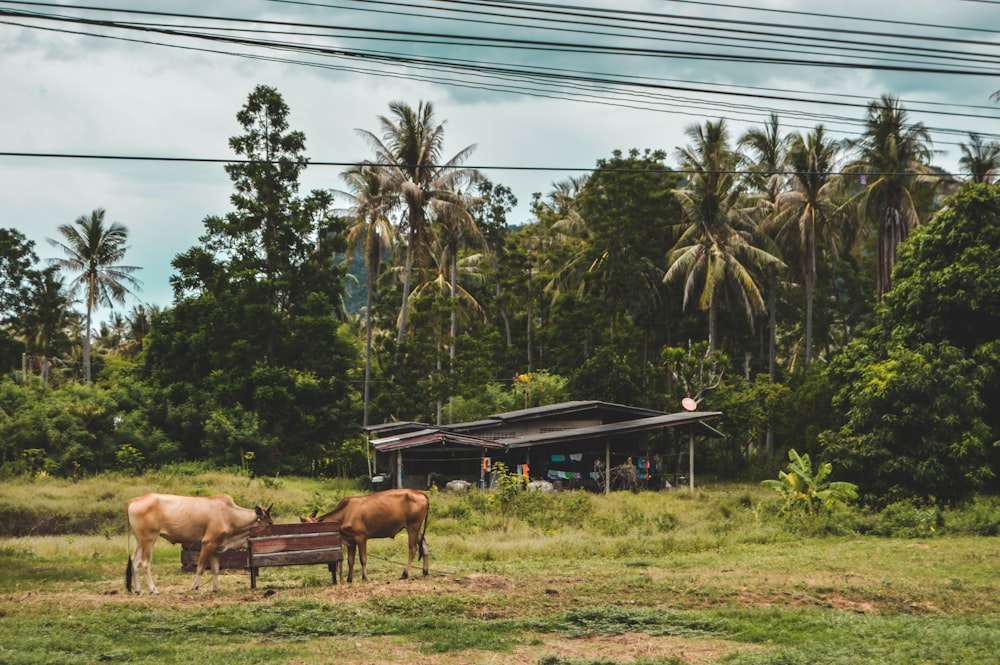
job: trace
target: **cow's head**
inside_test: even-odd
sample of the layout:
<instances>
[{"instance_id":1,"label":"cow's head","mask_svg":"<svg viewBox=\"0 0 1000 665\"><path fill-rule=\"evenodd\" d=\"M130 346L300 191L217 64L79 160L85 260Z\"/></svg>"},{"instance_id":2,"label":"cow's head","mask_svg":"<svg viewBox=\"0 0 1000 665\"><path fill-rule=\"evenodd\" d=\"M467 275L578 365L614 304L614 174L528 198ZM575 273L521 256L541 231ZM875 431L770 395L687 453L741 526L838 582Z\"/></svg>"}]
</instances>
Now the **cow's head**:
<instances>
[{"instance_id":1,"label":"cow's head","mask_svg":"<svg viewBox=\"0 0 1000 665\"><path fill-rule=\"evenodd\" d=\"M258 523L261 524L267 525L274 524L270 513L273 504L265 508L259 505L255 507Z\"/></svg>"}]
</instances>

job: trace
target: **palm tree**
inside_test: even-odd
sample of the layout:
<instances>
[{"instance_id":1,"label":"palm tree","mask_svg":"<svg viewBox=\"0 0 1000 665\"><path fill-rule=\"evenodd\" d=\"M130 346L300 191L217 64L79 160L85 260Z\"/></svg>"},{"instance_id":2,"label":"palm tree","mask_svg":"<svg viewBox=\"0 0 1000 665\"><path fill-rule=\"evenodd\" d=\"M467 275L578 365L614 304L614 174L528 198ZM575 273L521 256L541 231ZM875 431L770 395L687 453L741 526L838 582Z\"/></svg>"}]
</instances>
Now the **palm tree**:
<instances>
[{"instance_id":1,"label":"palm tree","mask_svg":"<svg viewBox=\"0 0 1000 665\"><path fill-rule=\"evenodd\" d=\"M749 129L739 140L739 147L749 150L754 160L749 170L749 185L763 194L762 199L772 210L784 186L783 173L788 150L789 138L781 136L779 117L773 112L762 128Z\"/></svg>"},{"instance_id":2,"label":"palm tree","mask_svg":"<svg viewBox=\"0 0 1000 665\"><path fill-rule=\"evenodd\" d=\"M83 357L86 383L91 383L90 344L93 310L100 306L113 307L114 303L124 304L126 295L132 294L128 287L139 288L142 284L130 274L141 268L117 264L124 258L128 233L126 227L116 222L105 228L104 223L105 209L96 209L91 214L78 217L73 225L65 224L57 227L66 242L48 239L50 244L61 249L68 257L50 260L64 270L78 273L70 285L70 296L82 290L86 309Z\"/></svg>"},{"instance_id":3,"label":"palm tree","mask_svg":"<svg viewBox=\"0 0 1000 665\"><path fill-rule=\"evenodd\" d=\"M458 293L459 285L458 281L459 255L469 239L482 247L486 242L469 209L481 201L473 196L456 192L458 204L452 205L442 209L436 221L437 234L449 271L451 314L450 341L450 359L453 366L457 347ZM481 255L467 257L467 262L478 263Z\"/></svg>"},{"instance_id":4,"label":"palm tree","mask_svg":"<svg viewBox=\"0 0 1000 665\"><path fill-rule=\"evenodd\" d=\"M753 161L747 179L750 186L760 193L758 213L765 223L772 218L776 208L777 200L784 187L784 169L787 156L788 138L781 135L779 119L776 113L771 113L768 121L762 128L749 130L739 139L739 146L750 151ZM768 269L769 346L768 356L769 376L771 383L775 381L777 313L777 269L773 263ZM769 443L772 437L769 429Z\"/></svg>"},{"instance_id":5,"label":"palm tree","mask_svg":"<svg viewBox=\"0 0 1000 665\"><path fill-rule=\"evenodd\" d=\"M414 258L429 243L427 231L428 209L432 204L442 208L452 204L460 205L454 191L475 175L475 170L458 168L474 149L474 145L468 146L446 161L441 163L444 135L444 124L435 124L432 104L421 102L416 110L401 102L391 102L390 107L392 117L379 116L382 132L381 138L365 130L357 130L372 146L385 189L394 192L406 209L407 239L402 301L397 340L397 347L402 345L405 337L408 305Z\"/></svg>"},{"instance_id":6,"label":"palm tree","mask_svg":"<svg viewBox=\"0 0 1000 665\"><path fill-rule=\"evenodd\" d=\"M753 272L770 264L780 264L780 259L762 248L766 240L737 207L742 191L736 179L741 157L730 147L725 120L688 127L686 134L695 144L678 151L677 158L689 179L686 188L675 192L683 211L685 226L678 241L668 255L668 265L663 281L667 283L682 278L684 282L684 307L695 296L702 311L707 309L709 317L709 349L714 350L717 345L716 321L719 297L724 287L731 284L744 305L748 318L752 321L753 313L764 310L764 303Z\"/></svg>"},{"instance_id":7,"label":"palm tree","mask_svg":"<svg viewBox=\"0 0 1000 665\"><path fill-rule=\"evenodd\" d=\"M863 192L862 209L867 219L875 222L877 230L877 296L881 299L891 288L891 275L895 262L897 247L907 237L909 230L920 223L919 189L935 188L940 180L930 177L931 141L929 130L921 123L910 123L908 115L895 96L885 95L869 105L865 131L859 139L849 141L848 145L858 151L857 159L846 171L860 174L867 186Z\"/></svg>"},{"instance_id":8,"label":"palm tree","mask_svg":"<svg viewBox=\"0 0 1000 665\"><path fill-rule=\"evenodd\" d=\"M365 324L366 333L363 425L367 428L369 412L371 372L373 295L382 269L383 257L395 247L395 229L389 217L394 201L383 189L377 168L370 165L362 165L351 169L342 175L350 190L347 194L353 202L347 216L352 221L348 233L348 257L349 261L360 250L363 254L366 267L366 291Z\"/></svg>"},{"instance_id":9,"label":"palm tree","mask_svg":"<svg viewBox=\"0 0 1000 665\"><path fill-rule=\"evenodd\" d=\"M834 198L836 162L839 151L839 144L827 137L823 125L819 125L805 137L799 134L792 135L788 155L788 164L791 169L791 189L781 194L777 200L777 212L772 221L776 241L782 246L795 247L800 258L800 268L805 286L806 298L805 348L805 366L809 367L812 357L814 289L817 277L817 246L821 239L829 241L835 253L837 249L831 227L836 215L837 205Z\"/></svg>"},{"instance_id":10,"label":"palm tree","mask_svg":"<svg viewBox=\"0 0 1000 665\"><path fill-rule=\"evenodd\" d=\"M994 141L985 142L982 136L976 133L969 133L970 144L960 144L962 156L959 160L959 166L970 173L973 182L992 184L1000 167L1000 142Z\"/></svg>"}]
</instances>

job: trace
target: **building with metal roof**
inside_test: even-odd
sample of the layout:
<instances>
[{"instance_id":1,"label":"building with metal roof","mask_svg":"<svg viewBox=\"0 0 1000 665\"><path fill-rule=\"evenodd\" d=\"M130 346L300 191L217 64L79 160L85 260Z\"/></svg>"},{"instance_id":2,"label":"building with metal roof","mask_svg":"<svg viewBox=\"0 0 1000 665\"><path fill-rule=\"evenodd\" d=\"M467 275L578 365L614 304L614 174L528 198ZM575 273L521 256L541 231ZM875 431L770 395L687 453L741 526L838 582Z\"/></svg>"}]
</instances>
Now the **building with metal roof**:
<instances>
[{"instance_id":1,"label":"building with metal roof","mask_svg":"<svg viewBox=\"0 0 1000 665\"><path fill-rule=\"evenodd\" d=\"M387 423L366 428L375 457L375 470L394 480L394 486L426 488L433 484L460 479L484 486L488 481L492 462L501 461L533 480L548 480L561 487L581 487L608 492L611 488L611 470L630 462L636 466L636 472L650 486L662 486L667 476L677 480L677 470L667 472L663 449L664 430L673 428L685 438L688 460L687 478L693 487L694 441L700 437L722 437L721 433L705 423L720 416L721 412L691 411L668 413L598 401L572 401L497 414L477 421L439 426L410 422ZM673 436L673 444L677 449L679 437Z\"/></svg>"}]
</instances>

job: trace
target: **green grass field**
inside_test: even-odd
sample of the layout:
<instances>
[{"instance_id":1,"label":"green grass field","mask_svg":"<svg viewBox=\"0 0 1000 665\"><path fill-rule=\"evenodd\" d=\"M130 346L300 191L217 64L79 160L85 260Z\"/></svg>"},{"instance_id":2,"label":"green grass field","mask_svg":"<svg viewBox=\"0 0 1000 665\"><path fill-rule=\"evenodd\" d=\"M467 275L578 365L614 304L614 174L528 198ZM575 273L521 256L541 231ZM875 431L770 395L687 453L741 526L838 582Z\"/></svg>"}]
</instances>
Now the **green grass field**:
<instances>
[{"instance_id":1,"label":"green grass field","mask_svg":"<svg viewBox=\"0 0 1000 665\"><path fill-rule=\"evenodd\" d=\"M1000 644L1000 537L974 534L971 524L990 534L998 503L989 501L929 519L919 508L891 518L900 536L881 536L887 519L853 509L812 523L780 517L771 494L755 485L709 485L698 489L601 496L585 494L521 495L506 533L495 501L488 495L432 495L428 538L432 545L431 576L400 581L406 539L371 541L368 583L332 586L325 565L263 569L255 591L245 571L226 572L220 593L188 591L193 576L180 570L180 547L158 542L152 570L162 594L134 596L124 590L126 556L124 502L149 490L201 494L230 492L241 504L274 503L278 522L293 522L313 508L330 508L341 495L359 492L348 484L301 479L257 480L221 473L102 477L75 482L43 479L0 482L0 530L10 533L10 518L49 534L0 537L0 663L228 663L375 663L604 665L702 663L771 664L816 663L995 663Z\"/></svg>"}]
</instances>

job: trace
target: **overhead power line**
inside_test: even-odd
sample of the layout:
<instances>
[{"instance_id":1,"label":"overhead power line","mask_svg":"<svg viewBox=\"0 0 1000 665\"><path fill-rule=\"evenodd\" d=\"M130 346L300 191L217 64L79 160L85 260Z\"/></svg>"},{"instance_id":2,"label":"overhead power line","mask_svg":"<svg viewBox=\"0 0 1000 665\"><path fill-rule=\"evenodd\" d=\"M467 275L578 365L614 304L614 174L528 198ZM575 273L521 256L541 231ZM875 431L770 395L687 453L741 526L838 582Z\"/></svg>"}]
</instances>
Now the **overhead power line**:
<instances>
[{"instance_id":1,"label":"overhead power line","mask_svg":"<svg viewBox=\"0 0 1000 665\"><path fill-rule=\"evenodd\" d=\"M276 165L281 163L277 160L258 160L238 158L214 158L135 155L113 155L109 154L0 151L0 158L7 157L51 159L154 162L177 163L234 164L255 164L268 163ZM604 166L538 166L510 165L463 165L463 168L478 171L529 171L552 172L592 172L598 170L615 173L672 173L684 175L711 173L745 175L758 172L751 169L741 169L710 171L681 169L669 167L665 169L639 168L617 168ZM341 167L345 168L370 167L396 167L401 165L363 161L350 162L337 161L307 160L307 166ZM866 177L913 175L910 173L864 172L852 170L827 172L831 175ZM952 173L939 171L932 173L924 174L932 177L949 178L966 177L969 173ZM432 170L444 165L424 165ZM793 175L792 171L786 171L783 175Z\"/></svg>"},{"instance_id":2,"label":"overhead power line","mask_svg":"<svg viewBox=\"0 0 1000 665\"><path fill-rule=\"evenodd\" d=\"M358 12L373 12L448 25L460 18L464 24L518 30L524 37L380 26L368 27L356 21L313 22L214 16L154 10L62 5L57 3L0 1L0 15L19 19L0 22L27 28L373 76L387 76L514 95L542 97L676 114L719 113L737 121L758 122L772 112L793 120L789 128L803 128L794 122L823 121L833 133L850 134L864 125L864 118L832 114L822 108L868 109L859 96L670 79L634 73L636 67L606 66L606 71L499 60L484 54L499 52L522 58L534 51L569 57L592 57L605 64L623 58L647 63L659 59L713 60L737 64L848 69L933 75L1000 76L1000 53L992 42L930 34L942 28L961 31L962 27L773 9L766 12L796 17L793 23L781 24L734 18L702 18L676 14L512 0L430 0L417 6L396 1L342 0L338 3L272 0L275 4L307 6L357 16ZM912 113L956 119L1000 120L991 107L902 100ZM685 42L721 46L731 51L651 48L642 43L686 43L670 35L702 31ZM887 26L881 31L806 25L798 17L841 20L846 27L860 24ZM781 38L792 44L810 44L805 57L784 57L776 45ZM662 0L677 5L700 5L757 12L760 8L689 0ZM358 41L399 44L409 51L350 47L345 44ZM963 136L968 132L950 127L929 127L936 135ZM585 35L584 41L547 38L552 33ZM926 47L927 42L960 46L970 51ZM918 27L927 33L911 34L888 27ZM885 52L870 47L877 35ZM999 34L981 27L965 32ZM89 26L89 31L60 26ZM449 54L457 48L465 57ZM705 41L710 32L718 41ZM998 135L980 131L987 139Z\"/></svg>"}]
</instances>

